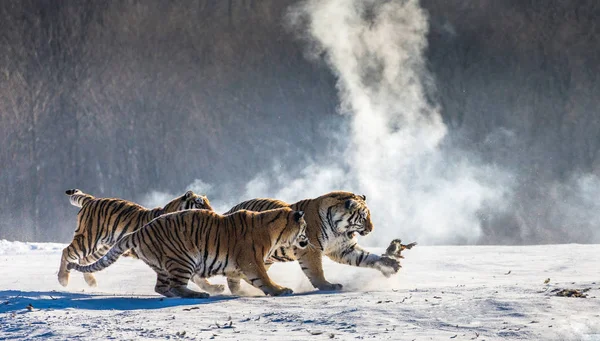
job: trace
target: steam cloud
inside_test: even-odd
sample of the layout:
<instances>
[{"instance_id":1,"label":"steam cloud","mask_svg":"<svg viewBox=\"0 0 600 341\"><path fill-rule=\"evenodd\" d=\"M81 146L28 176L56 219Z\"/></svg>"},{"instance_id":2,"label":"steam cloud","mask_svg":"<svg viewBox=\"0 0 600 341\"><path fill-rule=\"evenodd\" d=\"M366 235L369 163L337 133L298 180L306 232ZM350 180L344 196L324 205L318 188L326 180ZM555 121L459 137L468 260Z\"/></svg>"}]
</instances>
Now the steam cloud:
<instances>
[{"instance_id":1,"label":"steam cloud","mask_svg":"<svg viewBox=\"0 0 600 341\"><path fill-rule=\"evenodd\" d=\"M270 196L292 201L319 195L331 190L346 190L366 194L376 225L376 232L364 242L373 245L385 245L392 237L400 237L427 243L475 243L481 234L479 212L492 202L498 209L508 193L507 178L496 169L474 165L457 153L443 152L440 147L447 133L437 106L427 101L424 83L431 81L425 66L423 53L427 43L428 18L417 1L388 1L308 0L291 9L289 15L293 28L304 33L301 37L313 48L309 51L311 56L322 56L337 77L341 113L349 116L350 123L345 151L329 156L329 164L313 162L297 174L289 175L276 174L275 178L257 177L247 185L247 197Z\"/></svg>"}]
</instances>

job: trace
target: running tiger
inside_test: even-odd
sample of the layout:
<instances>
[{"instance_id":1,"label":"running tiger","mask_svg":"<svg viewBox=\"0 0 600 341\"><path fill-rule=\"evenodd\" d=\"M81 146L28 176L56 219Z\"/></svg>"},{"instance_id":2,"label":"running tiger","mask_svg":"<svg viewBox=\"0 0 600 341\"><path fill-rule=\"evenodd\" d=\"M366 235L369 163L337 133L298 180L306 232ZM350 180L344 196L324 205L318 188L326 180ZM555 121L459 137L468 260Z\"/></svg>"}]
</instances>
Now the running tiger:
<instances>
[{"instance_id":1,"label":"running tiger","mask_svg":"<svg viewBox=\"0 0 600 341\"><path fill-rule=\"evenodd\" d=\"M242 209L254 211L262 211L282 207L289 207L294 210L301 210L306 213L307 231L310 247L303 249L291 247L282 247L275 251L267 261L267 269L273 262L284 262L298 260L303 271L309 279L313 286L321 290L340 290L342 285L329 283L324 276L321 256L325 255L336 262L361 267L367 267L379 270L387 277L398 272L400 268L400 264L398 260L369 253L358 245L355 233L365 236L373 230L369 209L366 204L366 197L347 192L335 191L313 199L305 199L291 205L279 200L271 199L254 199L243 202L233 207L225 214ZM240 290L240 279L228 278L228 285L233 294L237 294Z\"/></svg>"},{"instance_id":2,"label":"running tiger","mask_svg":"<svg viewBox=\"0 0 600 341\"><path fill-rule=\"evenodd\" d=\"M78 214L78 225L71 243L63 250L60 267L58 273L58 281L63 286L67 286L69 281L69 272L66 267L69 262L78 262L82 264L89 264L102 257L114 244L118 240L126 234L137 230L153 219L163 214L190 209L202 209L213 210L207 198L190 191L172 200L163 208L157 208L150 210L131 202L120 199L108 198L96 198L77 189L66 190L72 205L82 208ZM204 289L218 292L223 291L224 285L211 285L205 280L198 279L196 283ZM85 281L91 286L96 286L96 278L91 274L84 274Z\"/></svg>"},{"instance_id":3,"label":"running tiger","mask_svg":"<svg viewBox=\"0 0 600 341\"><path fill-rule=\"evenodd\" d=\"M157 273L156 292L167 297L206 298L209 294L188 289L187 285L191 277L196 274L203 278L219 275L223 275L229 278L244 278L267 295L291 294L292 290L273 283L268 276L265 266L265 261L277 248L295 246L301 249L308 245L304 212L285 208L281 208L262 212L253 212L242 210L226 216L205 210L189 210L164 215L155 219L137 231L125 236L103 257L94 264L84 266L73 263L68 263L68 269L74 269L86 273L99 271L111 265L126 251L130 249Z\"/></svg>"}]
</instances>

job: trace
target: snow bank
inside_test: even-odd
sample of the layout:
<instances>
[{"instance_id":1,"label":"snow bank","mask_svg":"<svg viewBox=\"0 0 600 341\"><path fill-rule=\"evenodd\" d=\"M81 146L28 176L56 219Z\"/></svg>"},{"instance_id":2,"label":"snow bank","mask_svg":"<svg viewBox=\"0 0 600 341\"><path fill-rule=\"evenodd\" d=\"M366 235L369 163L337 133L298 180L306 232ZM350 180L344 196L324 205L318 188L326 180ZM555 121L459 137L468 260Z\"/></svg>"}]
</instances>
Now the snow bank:
<instances>
[{"instance_id":1,"label":"snow bank","mask_svg":"<svg viewBox=\"0 0 600 341\"><path fill-rule=\"evenodd\" d=\"M12 255L23 254L32 252L41 253L53 253L57 251L57 250L62 251L62 249L66 247L66 244L54 243L36 243L13 241L8 241L4 239L0 239L0 255Z\"/></svg>"}]
</instances>

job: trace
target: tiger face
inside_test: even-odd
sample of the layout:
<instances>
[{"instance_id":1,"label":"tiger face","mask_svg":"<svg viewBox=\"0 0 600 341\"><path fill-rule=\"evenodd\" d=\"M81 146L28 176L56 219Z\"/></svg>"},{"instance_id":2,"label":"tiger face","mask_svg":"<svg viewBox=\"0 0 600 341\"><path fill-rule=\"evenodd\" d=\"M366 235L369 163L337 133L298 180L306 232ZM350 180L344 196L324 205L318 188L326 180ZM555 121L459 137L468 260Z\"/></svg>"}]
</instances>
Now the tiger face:
<instances>
[{"instance_id":1,"label":"tiger face","mask_svg":"<svg viewBox=\"0 0 600 341\"><path fill-rule=\"evenodd\" d=\"M281 237L282 241L281 246L286 248L294 246L300 249L304 249L309 245L308 238L306 234L306 220L304 220L304 211L293 211L295 212L288 217L287 225L284 232L279 236L275 242L276 245Z\"/></svg>"},{"instance_id":2,"label":"tiger face","mask_svg":"<svg viewBox=\"0 0 600 341\"><path fill-rule=\"evenodd\" d=\"M186 193L168 203L164 208L165 212L170 213L178 211L186 210L191 209L204 209L208 210L213 211L213 209L209 202L208 197L196 194L192 191L187 191Z\"/></svg>"},{"instance_id":3,"label":"tiger face","mask_svg":"<svg viewBox=\"0 0 600 341\"><path fill-rule=\"evenodd\" d=\"M295 233L291 233L288 242L288 246L294 246L298 248L302 249L306 248L309 244L309 240L306 232L306 228L307 224L304 218L304 211L296 211L293 215L293 221L292 225L295 229L297 226L297 230Z\"/></svg>"},{"instance_id":4,"label":"tiger face","mask_svg":"<svg viewBox=\"0 0 600 341\"><path fill-rule=\"evenodd\" d=\"M353 198L347 199L330 208L329 220L334 226L338 233L342 234L346 234L348 238L352 238L355 232L363 236L368 234L373 231L373 225L371 219L370 212L365 202L366 198L364 195L360 196L357 195Z\"/></svg>"}]
</instances>

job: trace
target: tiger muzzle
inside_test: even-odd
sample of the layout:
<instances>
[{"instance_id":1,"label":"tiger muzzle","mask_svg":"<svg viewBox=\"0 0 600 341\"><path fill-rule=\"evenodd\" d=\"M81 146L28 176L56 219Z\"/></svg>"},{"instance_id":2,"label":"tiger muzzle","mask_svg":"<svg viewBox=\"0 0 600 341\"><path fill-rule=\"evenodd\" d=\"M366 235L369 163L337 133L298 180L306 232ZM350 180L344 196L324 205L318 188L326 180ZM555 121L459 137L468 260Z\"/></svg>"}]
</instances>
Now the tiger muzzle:
<instances>
[{"instance_id":1,"label":"tiger muzzle","mask_svg":"<svg viewBox=\"0 0 600 341\"><path fill-rule=\"evenodd\" d=\"M365 236L369 234L372 231L370 230L365 230L367 229L359 231L359 233L361 236Z\"/></svg>"},{"instance_id":2,"label":"tiger muzzle","mask_svg":"<svg viewBox=\"0 0 600 341\"><path fill-rule=\"evenodd\" d=\"M296 243L295 243L298 248L302 249L306 248L309 244L309 241L306 235L301 235L296 239Z\"/></svg>"},{"instance_id":3,"label":"tiger muzzle","mask_svg":"<svg viewBox=\"0 0 600 341\"><path fill-rule=\"evenodd\" d=\"M359 231L358 231L361 236L365 236L371 232L373 231L373 226L371 222L369 221L367 221L363 227L363 229Z\"/></svg>"}]
</instances>

